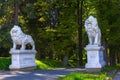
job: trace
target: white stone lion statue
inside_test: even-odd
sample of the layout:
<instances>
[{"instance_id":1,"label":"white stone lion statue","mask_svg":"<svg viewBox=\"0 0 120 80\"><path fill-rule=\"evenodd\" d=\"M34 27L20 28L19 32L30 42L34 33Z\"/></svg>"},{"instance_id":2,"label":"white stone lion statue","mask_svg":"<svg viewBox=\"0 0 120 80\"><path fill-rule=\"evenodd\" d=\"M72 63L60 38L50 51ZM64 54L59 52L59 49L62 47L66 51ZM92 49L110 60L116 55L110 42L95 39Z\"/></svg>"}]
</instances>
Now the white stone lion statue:
<instances>
[{"instance_id":1,"label":"white stone lion statue","mask_svg":"<svg viewBox=\"0 0 120 80\"><path fill-rule=\"evenodd\" d=\"M21 50L25 50L26 46L26 44L30 44L32 46L32 50L35 50L35 47L34 42L31 36L29 35L24 34L19 26L15 25L13 25L15 26L11 29L10 34L13 41L13 48L11 48L15 50L17 46L17 45L21 45L21 49L20 47Z\"/></svg>"},{"instance_id":2,"label":"white stone lion statue","mask_svg":"<svg viewBox=\"0 0 120 80\"><path fill-rule=\"evenodd\" d=\"M97 19L92 16L88 16L90 17L85 21L85 26L84 24L85 28L86 32L87 32L89 41L89 45L100 45L101 37L101 32L98 26Z\"/></svg>"}]
</instances>

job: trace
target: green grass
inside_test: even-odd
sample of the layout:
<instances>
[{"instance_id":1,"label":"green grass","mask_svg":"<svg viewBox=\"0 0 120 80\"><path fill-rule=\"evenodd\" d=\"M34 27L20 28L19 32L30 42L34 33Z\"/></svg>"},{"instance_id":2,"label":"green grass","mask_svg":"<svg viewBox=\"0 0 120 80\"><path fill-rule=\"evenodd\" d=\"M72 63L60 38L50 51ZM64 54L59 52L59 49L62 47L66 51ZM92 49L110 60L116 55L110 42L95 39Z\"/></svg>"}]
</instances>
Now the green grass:
<instances>
[{"instance_id":1,"label":"green grass","mask_svg":"<svg viewBox=\"0 0 120 80\"><path fill-rule=\"evenodd\" d=\"M111 76L112 75L108 75L108 73L113 71L119 68L120 66L120 64L115 65L117 66L105 66L101 72L94 72L90 73L84 72L76 72L69 74L64 77L61 77L57 79L59 80L112 80L113 75Z\"/></svg>"},{"instance_id":2,"label":"green grass","mask_svg":"<svg viewBox=\"0 0 120 80\"><path fill-rule=\"evenodd\" d=\"M106 71L104 72L108 71L106 72L111 71L118 69L120 66L120 64L118 64L114 66L106 66L103 68L103 72Z\"/></svg>"},{"instance_id":3,"label":"green grass","mask_svg":"<svg viewBox=\"0 0 120 80\"><path fill-rule=\"evenodd\" d=\"M37 70L41 70L46 69L47 70L55 68L61 67L61 65L62 65L60 61L52 60L45 60L41 61L39 60L35 60L35 61L37 65ZM0 57L0 70L9 70L9 66L11 63L11 58L9 57Z\"/></svg>"},{"instance_id":4,"label":"green grass","mask_svg":"<svg viewBox=\"0 0 120 80\"><path fill-rule=\"evenodd\" d=\"M65 77L61 77L57 80L112 80L112 78L107 76L105 73L97 74L90 73L86 73L74 72L75 73L70 73L72 74L66 75Z\"/></svg>"},{"instance_id":5,"label":"green grass","mask_svg":"<svg viewBox=\"0 0 120 80\"><path fill-rule=\"evenodd\" d=\"M8 70L9 68L10 63L11 65L11 58L9 57L0 57L0 70Z\"/></svg>"},{"instance_id":6,"label":"green grass","mask_svg":"<svg viewBox=\"0 0 120 80\"><path fill-rule=\"evenodd\" d=\"M52 69L52 67L48 66L50 65L45 64L42 62L38 60L34 61L37 63L37 70L42 69L40 70L47 69Z\"/></svg>"},{"instance_id":7,"label":"green grass","mask_svg":"<svg viewBox=\"0 0 120 80\"><path fill-rule=\"evenodd\" d=\"M43 60L41 61L39 60L34 61L37 63L37 69L41 69L39 70L43 69L41 70L45 69L49 70L50 69L62 67L62 65L60 61L52 60Z\"/></svg>"},{"instance_id":8,"label":"green grass","mask_svg":"<svg viewBox=\"0 0 120 80\"><path fill-rule=\"evenodd\" d=\"M112 80L112 78L107 76L107 72L114 70L116 70L119 66L120 68L120 64L116 65L118 66L108 66L104 67L103 71L102 72L92 73L87 73L83 72L85 73L75 72L70 74L65 76L66 77L61 77L57 80ZM37 70L48 70L60 67L62 67L62 63L60 61L52 60L45 60L39 61L41 60L35 60L35 61L37 64ZM9 66L11 63L11 58L9 57L0 57L0 70L9 70ZM108 78L110 79L105 79Z\"/></svg>"}]
</instances>

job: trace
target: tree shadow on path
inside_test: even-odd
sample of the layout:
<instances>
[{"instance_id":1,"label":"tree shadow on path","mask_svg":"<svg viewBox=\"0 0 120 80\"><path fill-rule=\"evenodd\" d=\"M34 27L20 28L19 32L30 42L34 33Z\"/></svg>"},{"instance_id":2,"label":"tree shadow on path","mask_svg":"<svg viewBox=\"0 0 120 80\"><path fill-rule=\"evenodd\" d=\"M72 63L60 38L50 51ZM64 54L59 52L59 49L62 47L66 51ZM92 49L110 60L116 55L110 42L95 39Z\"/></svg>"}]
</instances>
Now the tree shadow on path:
<instances>
[{"instance_id":1,"label":"tree shadow on path","mask_svg":"<svg viewBox=\"0 0 120 80\"><path fill-rule=\"evenodd\" d=\"M42 70L28 71L1 71L0 74L0 80L55 80L59 77L65 76L66 75L72 72L79 72L80 70L80 72L85 70L86 69L74 68L68 69L62 68L58 68L60 69L50 70Z\"/></svg>"}]
</instances>

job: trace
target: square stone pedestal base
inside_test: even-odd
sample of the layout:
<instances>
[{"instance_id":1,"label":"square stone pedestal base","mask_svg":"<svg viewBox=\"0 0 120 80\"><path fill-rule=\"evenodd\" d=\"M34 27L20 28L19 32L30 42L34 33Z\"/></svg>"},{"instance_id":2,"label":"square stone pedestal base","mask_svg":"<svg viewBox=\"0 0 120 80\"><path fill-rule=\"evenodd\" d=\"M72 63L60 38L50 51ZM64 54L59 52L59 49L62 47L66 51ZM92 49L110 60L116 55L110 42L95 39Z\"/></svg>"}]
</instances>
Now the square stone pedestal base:
<instances>
[{"instance_id":1,"label":"square stone pedestal base","mask_svg":"<svg viewBox=\"0 0 120 80\"><path fill-rule=\"evenodd\" d=\"M86 68L86 71L89 72L99 72L103 69L101 68Z\"/></svg>"},{"instance_id":2,"label":"square stone pedestal base","mask_svg":"<svg viewBox=\"0 0 120 80\"><path fill-rule=\"evenodd\" d=\"M13 50L11 49L9 53L12 55L12 63L9 67L10 70L24 70L27 69L25 70L31 69L35 69L36 67L35 58L36 50Z\"/></svg>"},{"instance_id":3,"label":"square stone pedestal base","mask_svg":"<svg viewBox=\"0 0 120 80\"><path fill-rule=\"evenodd\" d=\"M87 62L85 66L86 70L91 72L94 71L92 72L97 71L101 71L102 67L106 66L105 65L105 63L103 53L104 48L101 46L93 45L89 45L85 47L85 49L87 52Z\"/></svg>"}]
</instances>

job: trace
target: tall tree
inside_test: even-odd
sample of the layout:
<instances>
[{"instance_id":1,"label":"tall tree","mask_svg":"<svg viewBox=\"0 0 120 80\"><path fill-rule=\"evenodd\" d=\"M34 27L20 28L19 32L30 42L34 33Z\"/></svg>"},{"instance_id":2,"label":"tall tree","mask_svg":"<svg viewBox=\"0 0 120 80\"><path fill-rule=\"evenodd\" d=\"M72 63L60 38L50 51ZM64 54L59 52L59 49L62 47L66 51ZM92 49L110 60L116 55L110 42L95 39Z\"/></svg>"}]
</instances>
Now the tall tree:
<instances>
[{"instance_id":1,"label":"tall tree","mask_svg":"<svg viewBox=\"0 0 120 80\"><path fill-rule=\"evenodd\" d=\"M120 39L119 34L120 36L119 29L120 31L119 25L120 17L118 17L120 14L120 6L119 8L120 1L116 0L107 0L105 1L99 0L94 4L96 4L97 16L98 16L99 24L102 30L102 35L104 38L105 40L106 38L108 48L110 49L110 54L109 52L110 58L110 64L115 64L116 60L115 62L115 55L118 48L114 48L119 45L120 45L117 41Z\"/></svg>"},{"instance_id":2,"label":"tall tree","mask_svg":"<svg viewBox=\"0 0 120 80\"><path fill-rule=\"evenodd\" d=\"M14 25L18 25L18 0L14 0Z\"/></svg>"},{"instance_id":3,"label":"tall tree","mask_svg":"<svg viewBox=\"0 0 120 80\"><path fill-rule=\"evenodd\" d=\"M77 0L77 9L78 21L77 19L78 23L78 50L79 62L78 61L80 67L81 66L83 65L83 57L82 50L83 52L82 47L82 38L83 40L82 35L82 12L83 0L79 1L81 0Z\"/></svg>"}]
</instances>

